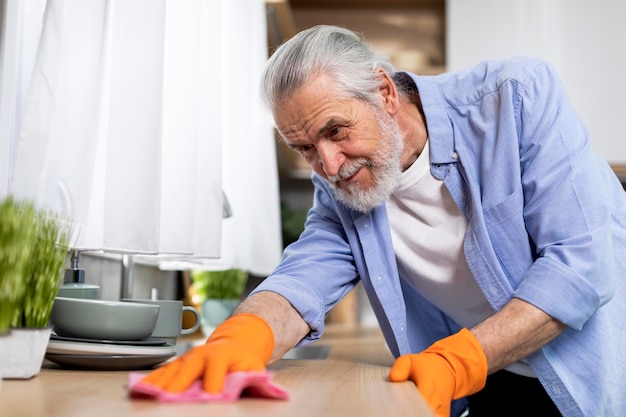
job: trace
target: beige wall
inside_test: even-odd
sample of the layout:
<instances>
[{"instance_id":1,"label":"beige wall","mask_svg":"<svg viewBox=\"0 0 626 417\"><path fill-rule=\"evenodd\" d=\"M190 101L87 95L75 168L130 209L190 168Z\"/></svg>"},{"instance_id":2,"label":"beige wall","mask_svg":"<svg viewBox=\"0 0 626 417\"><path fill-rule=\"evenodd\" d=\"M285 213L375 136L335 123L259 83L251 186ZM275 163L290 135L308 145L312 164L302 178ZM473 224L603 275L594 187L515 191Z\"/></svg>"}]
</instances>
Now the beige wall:
<instances>
[{"instance_id":1,"label":"beige wall","mask_svg":"<svg viewBox=\"0 0 626 417\"><path fill-rule=\"evenodd\" d=\"M297 29L301 30L319 24L328 24L342 26L356 31L362 34L369 43L377 50L387 55L398 69L425 74L438 73L443 70L445 63L445 25L443 9L414 7L412 8L334 8L330 9L316 8L293 9L293 15Z\"/></svg>"}]
</instances>

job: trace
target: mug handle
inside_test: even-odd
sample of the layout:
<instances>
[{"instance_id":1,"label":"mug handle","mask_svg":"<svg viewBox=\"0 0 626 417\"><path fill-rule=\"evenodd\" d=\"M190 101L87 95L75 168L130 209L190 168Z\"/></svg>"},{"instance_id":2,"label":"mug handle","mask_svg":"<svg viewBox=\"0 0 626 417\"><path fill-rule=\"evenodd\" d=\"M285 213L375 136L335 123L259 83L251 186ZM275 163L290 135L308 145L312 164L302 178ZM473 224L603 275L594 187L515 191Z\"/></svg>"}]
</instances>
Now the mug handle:
<instances>
[{"instance_id":1,"label":"mug handle","mask_svg":"<svg viewBox=\"0 0 626 417\"><path fill-rule=\"evenodd\" d=\"M182 335L186 335L194 333L199 327L201 323L201 316L197 309L191 306L185 305L182 306L183 313L186 311L191 312L195 316L196 320L193 326L189 328L185 328L181 329L181 333Z\"/></svg>"}]
</instances>

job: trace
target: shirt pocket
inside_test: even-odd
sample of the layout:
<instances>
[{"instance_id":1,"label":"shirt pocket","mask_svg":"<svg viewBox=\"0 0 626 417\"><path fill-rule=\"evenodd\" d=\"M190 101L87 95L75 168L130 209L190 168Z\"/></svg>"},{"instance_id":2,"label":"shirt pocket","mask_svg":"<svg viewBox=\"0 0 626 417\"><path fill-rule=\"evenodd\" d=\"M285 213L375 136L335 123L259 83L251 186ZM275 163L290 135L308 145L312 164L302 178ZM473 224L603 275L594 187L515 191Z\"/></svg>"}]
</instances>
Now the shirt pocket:
<instances>
[{"instance_id":1,"label":"shirt pocket","mask_svg":"<svg viewBox=\"0 0 626 417\"><path fill-rule=\"evenodd\" d=\"M521 278L530 267L533 261L532 254L532 241L526 229L523 214L524 201L522 190L518 189L497 204L487 209L483 213L486 227L495 253L502 267L507 275L512 278ZM514 288L518 286L519 281L513 280Z\"/></svg>"}]
</instances>

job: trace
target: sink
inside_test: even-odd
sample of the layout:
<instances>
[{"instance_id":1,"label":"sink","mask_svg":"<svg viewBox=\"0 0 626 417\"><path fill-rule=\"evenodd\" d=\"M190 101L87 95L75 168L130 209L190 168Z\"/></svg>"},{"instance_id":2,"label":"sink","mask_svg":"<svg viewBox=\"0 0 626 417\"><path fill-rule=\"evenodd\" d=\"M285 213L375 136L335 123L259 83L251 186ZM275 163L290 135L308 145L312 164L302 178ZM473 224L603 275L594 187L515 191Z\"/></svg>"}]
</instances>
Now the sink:
<instances>
[{"instance_id":1,"label":"sink","mask_svg":"<svg viewBox=\"0 0 626 417\"><path fill-rule=\"evenodd\" d=\"M325 345L307 345L294 348L287 352L283 357L283 359L325 359L328 355L331 346Z\"/></svg>"}]
</instances>

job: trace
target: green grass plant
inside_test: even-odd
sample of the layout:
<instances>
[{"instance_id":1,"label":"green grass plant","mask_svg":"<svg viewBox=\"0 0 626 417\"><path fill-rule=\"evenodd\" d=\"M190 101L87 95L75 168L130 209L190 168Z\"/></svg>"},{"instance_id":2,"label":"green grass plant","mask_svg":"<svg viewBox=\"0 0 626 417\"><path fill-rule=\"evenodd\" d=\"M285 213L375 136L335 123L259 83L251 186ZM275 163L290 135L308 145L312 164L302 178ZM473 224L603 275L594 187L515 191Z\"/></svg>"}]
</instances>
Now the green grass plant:
<instances>
[{"instance_id":1,"label":"green grass plant","mask_svg":"<svg viewBox=\"0 0 626 417\"><path fill-rule=\"evenodd\" d=\"M24 295L21 312L18 311L13 321L13 327L41 328L47 326L55 298L61 283L61 276L66 258L72 229L69 222L52 213L38 212L35 217L37 232L32 257L33 262L30 262L26 277L27 290Z\"/></svg>"},{"instance_id":2,"label":"green grass plant","mask_svg":"<svg viewBox=\"0 0 626 417\"><path fill-rule=\"evenodd\" d=\"M0 202L0 334L7 333L10 327L16 311L20 309L19 305L23 300L26 291L25 278L34 247L33 241L36 234L35 215L35 209L31 203L18 203L13 198L9 197Z\"/></svg>"},{"instance_id":3,"label":"green grass plant","mask_svg":"<svg viewBox=\"0 0 626 417\"><path fill-rule=\"evenodd\" d=\"M197 294L202 300L211 299L239 299L243 292L247 279L247 272L239 269L229 269L218 271L203 271L195 270L190 272L191 277Z\"/></svg>"},{"instance_id":4,"label":"green grass plant","mask_svg":"<svg viewBox=\"0 0 626 417\"><path fill-rule=\"evenodd\" d=\"M52 213L35 209L30 202L16 202L11 196L0 202L0 334L5 333L12 327L42 328L48 325L53 303L61 282L61 275L66 258L72 230L71 223Z\"/></svg>"}]
</instances>

